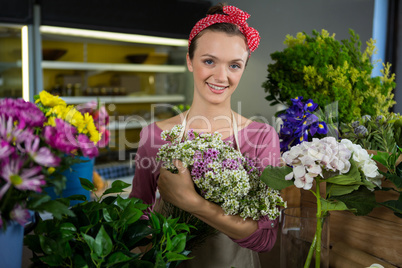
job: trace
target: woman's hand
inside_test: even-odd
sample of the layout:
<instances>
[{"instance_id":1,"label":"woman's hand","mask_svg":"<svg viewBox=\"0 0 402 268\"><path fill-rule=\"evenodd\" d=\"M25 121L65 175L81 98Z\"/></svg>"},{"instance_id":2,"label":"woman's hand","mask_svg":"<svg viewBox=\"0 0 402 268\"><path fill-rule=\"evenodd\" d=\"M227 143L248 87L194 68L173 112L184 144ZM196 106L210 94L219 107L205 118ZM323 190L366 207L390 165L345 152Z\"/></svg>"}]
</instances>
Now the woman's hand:
<instances>
[{"instance_id":1,"label":"woman's hand","mask_svg":"<svg viewBox=\"0 0 402 268\"><path fill-rule=\"evenodd\" d=\"M174 174L167 170L163 168L160 169L160 175L158 181L158 186L159 192L163 200L168 202L188 212L192 213L201 205L202 201L205 201L195 190L193 181L192 181L189 170L187 168L183 167L183 163L179 160L175 160L174 164L178 169L178 174Z\"/></svg>"}]
</instances>

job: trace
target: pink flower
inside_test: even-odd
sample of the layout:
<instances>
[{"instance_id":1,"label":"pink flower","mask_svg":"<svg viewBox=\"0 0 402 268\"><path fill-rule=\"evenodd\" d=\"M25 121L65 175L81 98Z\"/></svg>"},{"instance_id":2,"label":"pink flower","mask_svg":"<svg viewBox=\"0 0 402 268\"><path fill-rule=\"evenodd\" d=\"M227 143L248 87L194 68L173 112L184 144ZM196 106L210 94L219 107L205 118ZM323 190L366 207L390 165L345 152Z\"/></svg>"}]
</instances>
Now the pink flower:
<instances>
[{"instance_id":1,"label":"pink flower","mask_svg":"<svg viewBox=\"0 0 402 268\"><path fill-rule=\"evenodd\" d=\"M8 158L15 150L16 149L7 142L3 140L1 140L0 145L0 159L4 158L8 159Z\"/></svg>"},{"instance_id":2,"label":"pink flower","mask_svg":"<svg viewBox=\"0 0 402 268\"><path fill-rule=\"evenodd\" d=\"M34 161L40 165L47 167L54 167L58 166L60 162L60 158L54 155L49 148L45 147L43 147L39 148L40 138L36 136L31 138L30 138L25 141L25 150Z\"/></svg>"},{"instance_id":3,"label":"pink flower","mask_svg":"<svg viewBox=\"0 0 402 268\"><path fill-rule=\"evenodd\" d=\"M7 182L0 191L0 199L12 184L16 188L23 191L30 190L37 192L42 192L41 186L46 184L44 177L41 173L42 167L38 166L27 168L22 168L25 161L17 155L13 155L10 160L6 161L2 166L0 173L1 177Z\"/></svg>"},{"instance_id":4,"label":"pink flower","mask_svg":"<svg viewBox=\"0 0 402 268\"><path fill-rule=\"evenodd\" d=\"M77 139L78 141L78 145L77 145L81 150L84 156L91 158L96 157L98 154L98 149L94 143L84 134L79 134Z\"/></svg>"},{"instance_id":5,"label":"pink flower","mask_svg":"<svg viewBox=\"0 0 402 268\"><path fill-rule=\"evenodd\" d=\"M30 217L29 211L25 208L23 208L20 204L16 204L10 214L11 219L19 223L20 225L25 226L25 225L28 221Z\"/></svg>"}]
</instances>

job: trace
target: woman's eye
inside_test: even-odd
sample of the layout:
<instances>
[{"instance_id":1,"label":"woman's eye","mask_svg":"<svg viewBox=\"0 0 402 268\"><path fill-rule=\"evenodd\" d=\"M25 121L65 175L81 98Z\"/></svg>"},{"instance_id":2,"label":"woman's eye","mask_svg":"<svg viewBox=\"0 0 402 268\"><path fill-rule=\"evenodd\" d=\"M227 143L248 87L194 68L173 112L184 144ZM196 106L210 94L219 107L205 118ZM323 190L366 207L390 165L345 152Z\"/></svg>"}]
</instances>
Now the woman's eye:
<instances>
[{"instance_id":1,"label":"woman's eye","mask_svg":"<svg viewBox=\"0 0 402 268\"><path fill-rule=\"evenodd\" d=\"M239 69L242 67L238 64L233 64L229 66L231 67L229 68L235 69Z\"/></svg>"},{"instance_id":2,"label":"woman's eye","mask_svg":"<svg viewBox=\"0 0 402 268\"><path fill-rule=\"evenodd\" d=\"M213 63L213 61L211 60L205 60L204 63L208 65L212 65Z\"/></svg>"}]
</instances>

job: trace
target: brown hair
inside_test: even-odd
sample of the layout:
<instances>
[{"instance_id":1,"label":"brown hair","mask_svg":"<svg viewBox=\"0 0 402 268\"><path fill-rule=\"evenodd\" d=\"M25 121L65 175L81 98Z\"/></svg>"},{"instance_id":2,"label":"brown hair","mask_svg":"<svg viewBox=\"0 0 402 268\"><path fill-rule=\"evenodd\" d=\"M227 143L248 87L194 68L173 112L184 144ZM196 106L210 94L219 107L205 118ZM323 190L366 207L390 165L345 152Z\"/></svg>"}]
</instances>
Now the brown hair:
<instances>
[{"instance_id":1,"label":"brown hair","mask_svg":"<svg viewBox=\"0 0 402 268\"><path fill-rule=\"evenodd\" d=\"M240 30L237 25L230 23L216 23L206 28L193 38L190 45L188 49L189 56L191 60L192 60L194 56L194 52L197 46L197 42L198 40L207 30L217 32L223 32L231 36L242 36L246 42L246 39L244 35ZM207 15L221 14L225 15L223 8L227 4L221 3L212 7L208 10ZM248 49L248 53L250 56L250 52Z\"/></svg>"}]
</instances>

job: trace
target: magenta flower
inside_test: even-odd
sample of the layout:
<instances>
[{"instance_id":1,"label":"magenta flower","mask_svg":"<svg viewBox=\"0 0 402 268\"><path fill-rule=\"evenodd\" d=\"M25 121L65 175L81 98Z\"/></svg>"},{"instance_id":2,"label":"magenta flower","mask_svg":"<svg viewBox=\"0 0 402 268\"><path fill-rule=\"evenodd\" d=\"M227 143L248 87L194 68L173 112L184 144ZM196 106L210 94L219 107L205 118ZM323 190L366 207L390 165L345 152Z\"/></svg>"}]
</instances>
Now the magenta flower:
<instances>
[{"instance_id":1,"label":"magenta flower","mask_svg":"<svg viewBox=\"0 0 402 268\"><path fill-rule=\"evenodd\" d=\"M43 135L45 140L51 147L59 150L65 153L70 154L74 151L78 149L78 147L76 144L75 136L77 132L76 128L67 123L60 119L55 119L56 123L56 127L46 126L43 130Z\"/></svg>"},{"instance_id":2,"label":"magenta flower","mask_svg":"<svg viewBox=\"0 0 402 268\"><path fill-rule=\"evenodd\" d=\"M54 155L49 148L45 147L43 147L39 148L40 138L36 136L37 137L30 138L25 141L25 151L34 161L40 165L47 167L54 167L58 166L60 162L60 158Z\"/></svg>"},{"instance_id":3,"label":"magenta flower","mask_svg":"<svg viewBox=\"0 0 402 268\"><path fill-rule=\"evenodd\" d=\"M23 168L24 160L21 156L13 154L10 160L4 162L1 169L0 174L2 178L7 182L0 191L0 199L2 198L5 192L9 189L11 185L18 189L23 191L30 190L37 192L42 192L41 186L45 185L44 175L41 174L42 167L38 166L27 168Z\"/></svg>"},{"instance_id":4,"label":"magenta flower","mask_svg":"<svg viewBox=\"0 0 402 268\"><path fill-rule=\"evenodd\" d=\"M46 118L41 110L34 104L30 102L26 102L25 100L21 99L6 99L8 98L0 100L0 115L4 115L8 118L9 116L14 121L19 121L18 128L32 127L31 128L35 127L39 127L43 126L43 125L46 120Z\"/></svg>"},{"instance_id":5,"label":"magenta flower","mask_svg":"<svg viewBox=\"0 0 402 268\"><path fill-rule=\"evenodd\" d=\"M0 159L4 158L8 159L8 158L15 150L15 148L9 144L9 143L4 140L1 140L0 143Z\"/></svg>"},{"instance_id":6,"label":"magenta flower","mask_svg":"<svg viewBox=\"0 0 402 268\"><path fill-rule=\"evenodd\" d=\"M84 134L79 134L77 139L78 141L78 145L77 145L81 150L84 156L91 158L96 157L98 154L98 149L94 143Z\"/></svg>"},{"instance_id":7,"label":"magenta flower","mask_svg":"<svg viewBox=\"0 0 402 268\"><path fill-rule=\"evenodd\" d=\"M25 208L23 208L20 204L16 204L10 214L11 219L19 223L20 225L25 226L25 225L29 220L31 216L30 215L29 211Z\"/></svg>"}]
</instances>

